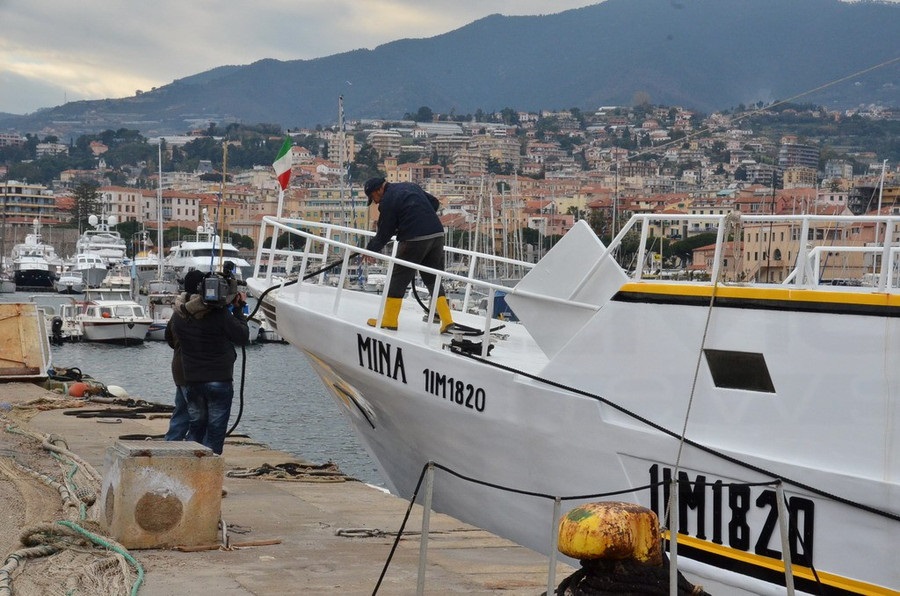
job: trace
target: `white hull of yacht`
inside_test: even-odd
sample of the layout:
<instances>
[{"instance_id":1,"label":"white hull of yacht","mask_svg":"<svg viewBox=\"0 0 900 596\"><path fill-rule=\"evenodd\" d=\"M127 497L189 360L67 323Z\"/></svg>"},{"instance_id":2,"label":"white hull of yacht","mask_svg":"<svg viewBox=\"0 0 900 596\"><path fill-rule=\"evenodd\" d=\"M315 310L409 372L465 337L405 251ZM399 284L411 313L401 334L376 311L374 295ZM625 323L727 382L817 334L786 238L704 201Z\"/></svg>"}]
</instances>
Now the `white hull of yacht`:
<instances>
[{"instance_id":1,"label":"white hull of yacht","mask_svg":"<svg viewBox=\"0 0 900 596\"><path fill-rule=\"evenodd\" d=\"M900 323L897 297L859 297L859 292L788 288L778 284L756 287L634 282L606 264L587 272L593 257L604 252L575 239L542 269L509 292L507 300L527 324L506 326L488 358L475 359L447 350L450 336L440 336L411 300L405 300L397 332L368 327L364 321L378 312L379 297L306 282L266 295L263 309L284 339L306 353L384 475L391 492L410 497L427 462L436 462L434 508L548 554L554 529L553 497L563 498L563 512L584 501L627 500L655 509L662 520L673 469L679 480L679 556L703 563L709 580L735 587L762 580L773 593L783 592L784 579L775 479L783 478L795 583L801 592L817 593L816 577L833 593L890 593L900 582L895 552L900 498L900 458L895 453L900 424L896 393L900 385ZM581 295L581 301L536 301L536 284ZM482 329L485 319L454 313L458 321ZM248 282L256 297L269 286L255 277ZM582 263L573 262L569 253L584 255Z\"/></svg>"},{"instance_id":2,"label":"white hull of yacht","mask_svg":"<svg viewBox=\"0 0 900 596\"><path fill-rule=\"evenodd\" d=\"M127 320L82 318L81 322L83 333L83 339L86 341L132 345L144 342L151 323L149 320Z\"/></svg>"}]
</instances>

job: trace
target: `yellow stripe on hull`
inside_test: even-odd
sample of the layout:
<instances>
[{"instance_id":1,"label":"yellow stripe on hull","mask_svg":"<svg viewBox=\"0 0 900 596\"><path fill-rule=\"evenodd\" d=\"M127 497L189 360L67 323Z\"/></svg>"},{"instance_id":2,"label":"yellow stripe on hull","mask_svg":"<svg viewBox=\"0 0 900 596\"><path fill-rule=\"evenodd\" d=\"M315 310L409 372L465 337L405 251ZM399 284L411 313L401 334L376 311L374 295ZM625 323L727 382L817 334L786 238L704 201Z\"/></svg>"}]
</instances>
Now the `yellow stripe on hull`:
<instances>
[{"instance_id":1,"label":"yellow stripe on hull","mask_svg":"<svg viewBox=\"0 0 900 596\"><path fill-rule=\"evenodd\" d=\"M894 307L900 307L900 294L886 293L864 293L831 291L819 289L813 289L719 285L718 286L656 283L629 282L620 287L620 292L629 293L649 294L666 296L711 297L715 289L715 296L719 298L765 301L782 301L787 302L837 304Z\"/></svg>"},{"instance_id":2,"label":"yellow stripe on hull","mask_svg":"<svg viewBox=\"0 0 900 596\"><path fill-rule=\"evenodd\" d=\"M719 557L725 558L747 565L763 568L783 575L786 567L782 561L702 540L678 533L678 544ZM896 596L899 592L820 570L814 571L808 567L792 564L792 572L794 577L804 579L814 583L820 583L825 586L856 594L868 596ZM665 530L660 533L664 540L669 540L669 532Z\"/></svg>"}]
</instances>

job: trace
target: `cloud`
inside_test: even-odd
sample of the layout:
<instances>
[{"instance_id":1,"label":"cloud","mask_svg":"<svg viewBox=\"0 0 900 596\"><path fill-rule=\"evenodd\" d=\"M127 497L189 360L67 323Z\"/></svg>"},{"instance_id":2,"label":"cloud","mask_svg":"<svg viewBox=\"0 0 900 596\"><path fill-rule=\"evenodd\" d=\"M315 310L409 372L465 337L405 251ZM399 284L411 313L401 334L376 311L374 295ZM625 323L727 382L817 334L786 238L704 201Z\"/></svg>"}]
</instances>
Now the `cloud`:
<instances>
[{"instance_id":1,"label":"cloud","mask_svg":"<svg viewBox=\"0 0 900 596\"><path fill-rule=\"evenodd\" d=\"M430 37L456 29L490 14L548 14L597 3L602 0L480 0L476 2L448 2L444 0L270 0L262 4L241 0L154 0L146 2L123 2L104 0L0 0L0 19L3 23L3 35L0 39L0 76L5 88L0 91L0 111L25 112L62 103L65 96L68 100L131 96L139 89L145 90L223 65L244 65L266 58L285 60L317 58L361 48L371 48L397 39Z\"/></svg>"}]
</instances>

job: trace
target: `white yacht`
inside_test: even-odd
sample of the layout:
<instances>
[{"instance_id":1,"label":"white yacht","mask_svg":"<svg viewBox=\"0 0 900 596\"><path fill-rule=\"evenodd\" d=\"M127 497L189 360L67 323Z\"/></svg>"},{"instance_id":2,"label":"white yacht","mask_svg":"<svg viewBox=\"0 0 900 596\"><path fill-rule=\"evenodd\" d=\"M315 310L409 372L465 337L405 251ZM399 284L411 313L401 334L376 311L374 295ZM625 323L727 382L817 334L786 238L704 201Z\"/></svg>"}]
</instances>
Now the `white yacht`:
<instances>
[{"instance_id":1,"label":"white yacht","mask_svg":"<svg viewBox=\"0 0 900 596\"><path fill-rule=\"evenodd\" d=\"M16 288L52 288L58 272L62 267L62 260L57 256L54 248L48 244L44 244L40 231L41 225L38 219L33 219L33 232L28 234L23 242L14 246L11 253L14 278Z\"/></svg>"},{"instance_id":2,"label":"white yacht","mask_svg":"<svg viewBox=\"0 0 900 596\"><path fill-rule=\"evenodd\" d=\"M249 268L250 264L240 256L236 247L227 242L223 243L209 217L208 210L203 208L203 223L197 229L197 233L192 240L185 240L172 247L171 251L164 261L165 267L175 272L176 276L181 279L190 271L195 269L206 272L215 272L223 270L227 261L234 264L233 271L235 276L241 280L245 268Z\"/></svg>"},{"instance_id":3,"label":"white yacht","mask_svg":"<svg viewBox=\"0 0 900 596\"><path fill-rule=\"evenodd\" d=\"M127 244L118 232L111 228L117 224L116 216L110 216L102 223L96 215L90 215L88 222L95 229L85 230L76 244L76 253L81 254L88 253L97 255L102 258L108 268L119 264L126 259L127 251Z\"/></svg>"}]
</instances>

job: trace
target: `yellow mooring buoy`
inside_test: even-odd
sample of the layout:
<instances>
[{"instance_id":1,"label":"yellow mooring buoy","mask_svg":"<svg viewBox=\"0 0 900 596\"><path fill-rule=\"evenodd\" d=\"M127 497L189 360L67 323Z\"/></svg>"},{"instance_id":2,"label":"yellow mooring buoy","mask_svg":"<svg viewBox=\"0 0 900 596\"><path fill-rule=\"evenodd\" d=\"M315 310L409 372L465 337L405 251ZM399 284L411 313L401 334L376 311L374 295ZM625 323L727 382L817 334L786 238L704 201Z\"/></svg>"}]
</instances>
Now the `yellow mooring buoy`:
<instances>
[{"instance_id":1,"label":"yellow mooring buoy","mask_svg":"<svg viewBox=\"0 0 900 596\"><path fill-rule=\"evenodd\" d=\"M559 522L559 551L566 555L580 560L599 559L632 559L649 565L661 565L662 559L658 517L652 510L634 504L622 502L600 502L581 505L568 512Z\"/></svg>"}]
</instances>

